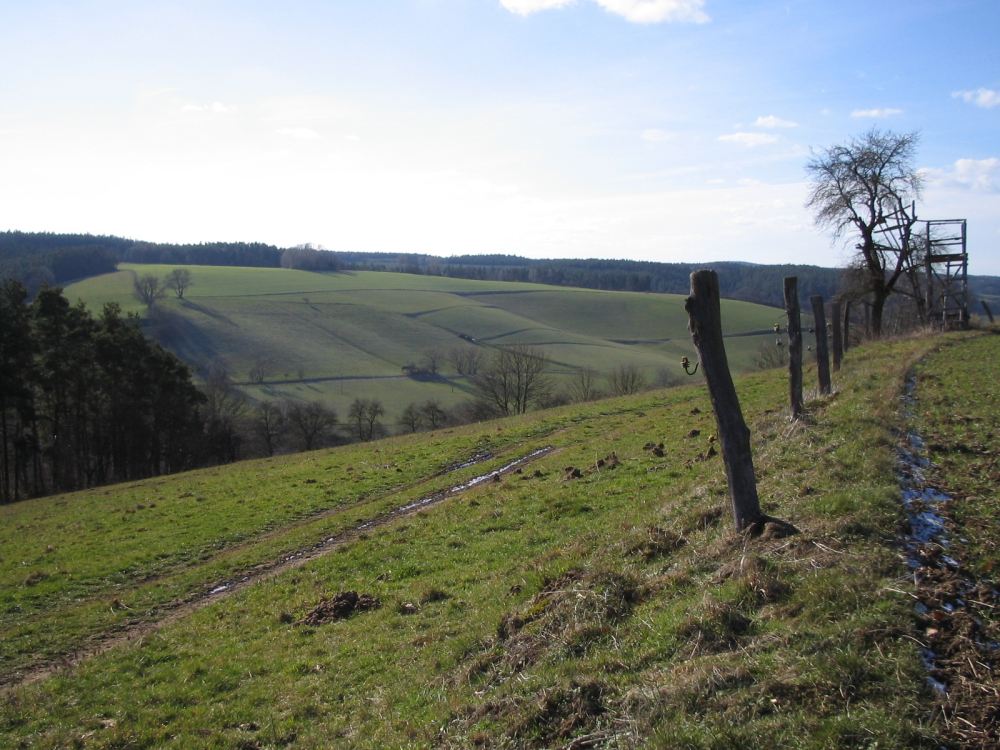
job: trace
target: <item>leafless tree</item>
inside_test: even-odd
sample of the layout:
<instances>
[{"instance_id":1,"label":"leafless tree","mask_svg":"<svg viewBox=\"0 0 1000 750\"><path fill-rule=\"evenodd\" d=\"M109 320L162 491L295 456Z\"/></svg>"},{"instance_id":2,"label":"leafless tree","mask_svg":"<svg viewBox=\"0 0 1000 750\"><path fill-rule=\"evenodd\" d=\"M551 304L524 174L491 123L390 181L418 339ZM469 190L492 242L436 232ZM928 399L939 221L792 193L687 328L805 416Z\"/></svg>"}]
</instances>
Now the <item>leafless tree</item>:
<instances>
[{"instance_id":1,"label":"leafless tree","mask_svg":"<svg viewBox=\"0 0 1000 750\"><path fill-rule=\"evenodd\" d=\"M613 369L608 378L608 383L610 391L616 395L628 395L636 393L640 391L645 387L646 383L645 379L638 367L632 364L622 364Z\"/></svg>"},{"instance_id":2,"label":"leafless tree","mask_svg":"<svg viewBox=\"0 0 1000 750\"><path fill-rule=\"evenodd\" d=\"M287 416L281 406L271 401L263 401L257 405L252 423L253 430L262 444L267 455L272 457L276 451L281 440L288 428Z\"/></svg>"},{"instance_id":3,"label":"leafless tree","mask_svg":"<svg viewBox=\"0 0 1000 750\"><path fill-rule=\"evenodd\" d=\"M761 343L754 357L754 364L759 369L771 369L786 366L788 362L788 354L787 347L781 339L777 339L772 342L768 340Z\"/></svg>"},{"instance_id":4,"label":"leafless tree","mask_svg":"<svg viewBox=\"0 0 1000 750\"><path fill-rule=\"evenodd\" d=\"M380 401L371 399L364 399L358 398L350 405L349 418L355 428L359 440L366 441L372 440L376 433L379 419L384 413L384 409Z\"/></svg>"},{"instance_id":5,"label":"leafless tree","mask_svg":"<svg viewBox=\"0 0 1000 750\"><path fill-rule=\"evenodd\" d=\"M289 402L285 409L289 424L298 437L303 450L310 450L319 447L331 437L332 430L337 422L337 415L334 411L316 402Z\"/></svg>"},{"instance_id":6,"label":"leafless tree","mask_svg":"<svg viewBox=\"0 0 1000 750\"><path fill-rule=\"evenodd\" d=\"M480 371L473 380L479 403L494 414L502 415L523 414L549 390L549 380L544 374L547 358L532 346L514 345L497 349L486 365Z\"/></svg>"},{"instance_id":7,"label":"leafless tree","mask_svg":"<svg viewBox=\"0 0 1000 750\"><path fill-rule=\"evenodd\" d=\"M215 453L218 460L229 462L237 460L239 456L241 440L241 426L247 411L247 402L245 397L236 387L224 363L216 362L207 372L202 390L206 398L204 406L206 429L210 449Z\"/></svg>"},{"instance_id":8,"label":"leafless tree","mask_svg":"<svg viewBox=\"0 0 1000 750\"><path fill-rule=\"evenodd\" d=\"M569 392L570 396L574 402L585 402L594 400L600 396L600 392L597 386L597 374L592 368L580 368L574 373L569 386Z\"/></svg>"},{"instance_id":9,"label":"leafless tree","mask_svg":"<svg viewBox=\"0 0 1000 750\"><path fill-rule=\"evenodd\" d=\"M178 299L182 299L187 289L193 285L192 273L187 269L181 268L175 268L167 276L165 280L165 287L173 290Z\"/></svg>"},{"instance_id":10,"label":"leafless tree","mask_svg":"<svg viewBox=\"0 0 1000 750\"><path fill-rule=\"evenodd\" d=\"M152 274L144 274L133 279L133 296L149 308L152 308L157 301L166 295L166 289L160 279L156 276Z\"/></svg>"},{"instance_id":11,"label":"leafless tree","mask_svg":"<svg viewBox=\"0 0 1000 750\"><path fill-rule=\"evenodd\" d=\"M409 403L400 415L400 423L404 426L412 433L419 431L422 427L424 423L423 413L422 415L421 407L414 403Z\"/></svg>"},{"instance_id":12,"label":"leafless tree","mask_svg":"<svg viewBox=\"0 0 1000 750\"><path fill-rule=\"evenodd\" d=\"M900 134L872 129L842 145L832 146L815 155L805 167L811 182L807 206L814 211L816 224L831 229L836 240L849 230L858 234L856 266L863 270L868 289L872 296L872 336L881 336L883 311L887 300L907 266L914 246L911 230L917 219L911 202L920 195L922 179L912 164L919 137L916 132ZM892 224L898 246L891 252L880 241L880 233Z\"/></svg>"},{"instance_id":13,"label":"leafless tree","mask_svg":"<svg viewBox=\"0 0 1000 750\"><path fill-rule=\"evenodd\" d=\"M444 357L439 349L430 349L423 354L420 367L424 371L433 375L439 374L438 373Z\"/></svg>"},{"instance_id":14,"label":"leafless tree","mask_svg":"<svg viewBox=\"0 0 1000 750\"><path fill-rule=\"evenodd\" d=\"M478 348L470 345L460 345L452 348L449 352L449 360L456 372L462 375L471 377L477 374L483 359L482 351Z\"/></svg>"},{"instance_id":15,"label":"leafless tree","mask_svg":"<svg viewBox=\"0 0 1000 750\"><path fill-rule=\"evenodd\" d=\"M447 414L437 401L432 399L425 402L420 408L420 413L424 421L429 425L430 429L435 429L444 424L447 419Z\"/></svg>"}]
</instances>

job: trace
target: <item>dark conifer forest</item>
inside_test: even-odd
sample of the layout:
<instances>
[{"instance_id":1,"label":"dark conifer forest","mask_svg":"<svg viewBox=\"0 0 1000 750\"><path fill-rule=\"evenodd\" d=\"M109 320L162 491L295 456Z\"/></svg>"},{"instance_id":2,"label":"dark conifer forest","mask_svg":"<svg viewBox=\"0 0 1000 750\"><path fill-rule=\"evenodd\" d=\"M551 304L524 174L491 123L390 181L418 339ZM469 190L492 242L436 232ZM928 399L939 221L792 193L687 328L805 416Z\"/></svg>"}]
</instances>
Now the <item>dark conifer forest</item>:
<instances>
[{"instance_id":1,"label":"dark conifer forest","mask_svg":"<svg viewBox=\"0 0 1000 750\"><path fill-rule=\"evenodd\" d=\"M96 319L81 305L71 305L57 288L43 287L29 305L25 285L8 279L0 287L0 442L0 502L182 470L202 461L207 446L201 405L205 397L194 387L188 369L180 360L143 336L136 317L123 315L117 305L109 304Z\"/></svg>"}]
</instances>

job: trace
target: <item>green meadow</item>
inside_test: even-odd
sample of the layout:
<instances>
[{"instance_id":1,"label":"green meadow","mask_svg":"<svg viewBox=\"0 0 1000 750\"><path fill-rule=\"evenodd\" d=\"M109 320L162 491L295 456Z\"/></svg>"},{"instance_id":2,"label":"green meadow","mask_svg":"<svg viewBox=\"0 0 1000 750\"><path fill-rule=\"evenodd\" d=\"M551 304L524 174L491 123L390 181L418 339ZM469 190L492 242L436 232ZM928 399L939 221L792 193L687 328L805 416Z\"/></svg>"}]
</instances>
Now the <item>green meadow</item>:
<instances>
[{"instance_id":1,"label":"green meadow","mask_svg":"<svg viewBox=\"0 0 1000 750\"><path fill-rule=\"evenodd\" d=\"M1 745L5 747L182 748L472 747L935 748L951 742L921 662L922 627L913 610L913 578L901 555L902 510L896 468L904 377L917 367L915 421L947 453L940 466L962 471L952 490L976 498L959 519L971 531L961 551L974 570L991 571L998 561L989 525L995 509L987 473L995 470L996 399L968 398L969 388L997 381L1000 336L962 334L871 344L851 350L828 398L810 393L804 420L788 422L784 373L775 369L736 378L751 433L763 509L797 526L796 536L748 538L733 533L708 396L700 383L463 427L221 467L0 507ZM376 527L363 523L547 446L552 451L498 478ZM379 606L326 622L314 618L320 602L348 590L375 597ZM264 576L270 565L353 528L356 532L298 567ZM246 577L248 584L214 598L207 592ZM937 377L942 365L966 364Z\"/></svg>"},{"instance_id":2,"label":"green meadow","mask_svg":"<svg viewBox=\"0 0 1000 750\"><path fill-rule=\"evenodd\" d=\"M439 379L419 380L403 375L403 365L420 362L428 352L446 353L458 346L475 346L487 357L494 347L513 344L535 345L547 354L556 388L565 388L575 372L588 368L597 372L600 380L619 365L635 365L649 384L677 383L687 379L678 364L681 357L693 355L682 296L587 290L521 283L491 282L394 273L366 272L317 273L285 269L189 267L195 282L182 301L168 295L149 313L131 296L134 274L166 275L174 266L122 264L118 272L74 283L65 290L70 300L82 299L95 311L111 300L146 317L147 331L203 374L212 363L222 363L244 390L255 399L289 398L323 401L344 415L354 398L379 398L385 405L389 424L409 402L435 399L450 406L471 396L471 384L443 357ZM731 364L738 371L751 370L760 346L773 344L772 324L783 321L784 311L739 301L722 302ZM263 367L264 383L250 383L249 372L256 364Z\"/></svg>"}]
</instances>

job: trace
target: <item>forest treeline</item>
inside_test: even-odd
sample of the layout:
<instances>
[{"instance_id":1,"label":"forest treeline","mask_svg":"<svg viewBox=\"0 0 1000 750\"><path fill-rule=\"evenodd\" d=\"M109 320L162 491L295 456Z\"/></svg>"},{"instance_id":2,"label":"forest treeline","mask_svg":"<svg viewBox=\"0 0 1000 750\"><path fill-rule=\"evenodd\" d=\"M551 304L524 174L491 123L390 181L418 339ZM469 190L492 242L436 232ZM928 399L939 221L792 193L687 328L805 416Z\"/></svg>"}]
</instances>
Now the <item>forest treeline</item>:
<instances>
[{"instance_id":1,"label":"forest treeline","mask_svg":"<svg viewBox=\"0 0 1000 750\"><path fill-rule=\"evenodd\" d=\"M702 263L664 263L648 261L585 259L532 259L511 255L465 255L446 257L424 254L403 254L368 252L335 252L304 245L289 249L261 243L209 243L180 245L139 241L110 236L12 232L0 232L0 278L14 278L23 282L32 295L43 286L113 271L115 262L290 268L319 271L352 270L375 270L493 281L526 282L606 290L687 294L691 271L704 268L718 271L722 297L782 307L783 278L795 275L799 280L800 301L804 304L816 293L828 299L839 293L844 282L842 269L797 264L766 265L729 261ZM975 295L1000 296L1000 277L969 276L970 287Z\"/></svg>"},{"instance_id":2,"label":"forest treeline","mask_svg":"<svg viewBox=\"0 0 1000 750\"><path fill-rule=\"evenodd\" d=\"M0 276L20 279L32 294L44 284L60 284L77 278L109 272L115 262L297 268L305 270L376 270L497 281L517 281L608 290L687 293L691 271L707 266L720 272L725 297L781 306L780 290L783 276L798 275L804 299L811 294L835 294L840 280L840 270L813 266L770 266L731 262L696 264L619 260L538 260L509 255L468 255L445 257L431 255L326 251L307 246L284 248L258 243L214 243L179 245L136 241L115 237L42 233L0 232ZM53 257L68 257L79 253L81 262L70 271L54 267ZM92 271L85 271L89 257L94 263ZM95 250L103 251L99 262L92 255Z\"/></svg>"}]
</instances>

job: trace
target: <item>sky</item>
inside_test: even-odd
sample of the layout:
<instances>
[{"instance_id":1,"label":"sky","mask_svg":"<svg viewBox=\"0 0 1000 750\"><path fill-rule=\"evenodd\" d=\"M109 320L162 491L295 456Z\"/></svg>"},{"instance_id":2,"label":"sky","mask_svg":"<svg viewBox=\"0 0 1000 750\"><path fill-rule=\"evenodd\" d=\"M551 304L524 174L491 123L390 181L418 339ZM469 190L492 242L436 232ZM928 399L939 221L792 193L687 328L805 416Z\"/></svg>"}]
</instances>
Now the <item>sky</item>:
<instances>
[{"instance_id":1,"label":"sky","mask_svg":"<svg viewBox=\"0 0 1000 750\"><path fill-rule=\"evenodd\" d=\"M834 266L848 262L852 245L816 227L805 204L808 186L804 167L813 153L874 128L921 133L916 162L926 181L917 214L925 219L968 218L970 273L1000 275L1000 3L996 0L351 0L302 1L0 0L0 229L110 234L163 242L258 241L284 246L310 243L337 250L614 258L691 262L725 260Z\"/></svg>"}]
</instances>

